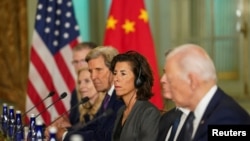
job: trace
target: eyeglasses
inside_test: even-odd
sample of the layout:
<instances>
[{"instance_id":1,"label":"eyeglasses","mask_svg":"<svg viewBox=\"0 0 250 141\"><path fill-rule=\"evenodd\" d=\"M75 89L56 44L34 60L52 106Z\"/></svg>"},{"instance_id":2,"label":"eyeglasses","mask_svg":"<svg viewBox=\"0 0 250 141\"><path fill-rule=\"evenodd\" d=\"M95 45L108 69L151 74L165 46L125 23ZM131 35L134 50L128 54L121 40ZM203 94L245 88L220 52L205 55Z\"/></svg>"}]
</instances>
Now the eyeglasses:
<instances>
[{"instance_id":1,"label":"eyeglasses","mask_svg":"<svg viewBox=\"0 0 250 141\"><path fill-rule=\"evenodd\" d=\"M82 60L73 60L72 63L74 65L86 63L85 59L80 59Z\"/></svg>"}]
</instances>

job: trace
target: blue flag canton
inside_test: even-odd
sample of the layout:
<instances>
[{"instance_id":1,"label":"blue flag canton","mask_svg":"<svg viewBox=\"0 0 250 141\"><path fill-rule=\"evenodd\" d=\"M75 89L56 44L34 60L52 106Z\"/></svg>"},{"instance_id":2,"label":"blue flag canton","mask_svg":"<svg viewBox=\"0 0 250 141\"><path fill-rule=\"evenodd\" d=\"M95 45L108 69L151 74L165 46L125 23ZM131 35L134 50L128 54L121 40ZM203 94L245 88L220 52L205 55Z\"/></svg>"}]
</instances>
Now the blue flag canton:
<instances>
[{"instance_id":1,"label":"blue flag canton","mask_svg":"<svg viewBox=\"0 0 250 141\"><path fill-rule=\"evenodd\" d=\"M68 44L79 36L79 28L76 21L73 9L73 4L71 0L39 0L38 3L37 8L36 21L35 26L36 30L50 51L53 55L63 47Z\"/></svg>"}]
</instances>

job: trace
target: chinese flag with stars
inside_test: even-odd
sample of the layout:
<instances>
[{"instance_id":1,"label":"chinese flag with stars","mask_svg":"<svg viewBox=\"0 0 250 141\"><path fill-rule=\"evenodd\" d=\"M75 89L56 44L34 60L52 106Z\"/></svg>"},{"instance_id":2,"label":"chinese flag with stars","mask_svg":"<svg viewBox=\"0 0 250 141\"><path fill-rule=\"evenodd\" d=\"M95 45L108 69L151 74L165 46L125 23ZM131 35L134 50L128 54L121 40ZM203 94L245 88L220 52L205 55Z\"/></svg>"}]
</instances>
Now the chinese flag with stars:
<instances>
[{"instance_id":1,"label":"chinese flag with stars","mask_svg":"<svg viewBox=\"0 0 250 141\"><path fill-rule=\"evenodd\" d=\"M104 41L104 45L110 45L116 47L121 54L129 50L133 50L138 52L145 56L150 64L154 75L154 83L153 90L154 96L149 100L160 109L164 108L163 107L163 102L160 90L160 81L158 71L156 56L153 40L151 35L149 23L148 14L145 8L144 1L142 0L112 0L110 12L107 21L105 37Z\"/></svg>"}]
</instances>

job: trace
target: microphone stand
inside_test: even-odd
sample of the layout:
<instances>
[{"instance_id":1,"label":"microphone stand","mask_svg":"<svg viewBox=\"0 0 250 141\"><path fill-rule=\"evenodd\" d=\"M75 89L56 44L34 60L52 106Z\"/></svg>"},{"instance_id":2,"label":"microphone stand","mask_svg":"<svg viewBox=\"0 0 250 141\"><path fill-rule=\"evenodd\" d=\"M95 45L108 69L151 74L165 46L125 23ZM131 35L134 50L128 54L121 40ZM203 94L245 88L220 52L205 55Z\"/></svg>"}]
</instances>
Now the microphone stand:
<instances>
[{"instance_id":1,"label":"microphone stand","mask_svg":"<svg viewBox=\"0 0 250 141\"><path fill-rule=\"evenodd\" d=\"M23 112L22 117L24 116L36 107L42 103L48 98L54 95L56 93L53 91L51 92L47 95L47 96L34 106L24 113Z\"/></svg>"},{"instance_id":2,"label":"microphone stand","mask_svg":"<svg viewBox=\"0 0 250 141\"><path fill-rule=\"evenodd\" d=\"M98 116L95 118L91 120L85 124L79 123L75 125L72 127L73 131L78 131L78 130L87 126L99 120L104 117L107 117L114 113L114 111L113 110L109 108L110 109L108 109L105 111L99 116Z\"/></svg>"},{"instance_id":3,"label":"microphone stand","mask_svg":"<svg viewBox=\"0 0 250 141\"><path fill-rule=\"evenodd\" d=\"M65 92L61 94L60 97L61 98L59 98L54 102L52 103L41 112L37 115L34 117L36 118L42 114L49 108L60 100L66 97L67 95L67 93Z\"/></svg>"},{"instance_id":4,"label":"microphone stand","mask_svg":"<svg viewBox=\"0 0 250 141\"><path fill-rule=\"evenodd\" d=\"M63 116L67 113L71 111L73 109L77 107L82 104L87 103L85 102L89 101L89 98L87 97L83 97L85 98L82 98L80 102L76 104L68 110L64 112L61 116L58 117L53 121L49 124L49 126L53 124L54 123Z\"/></svg>"}]
</instances>

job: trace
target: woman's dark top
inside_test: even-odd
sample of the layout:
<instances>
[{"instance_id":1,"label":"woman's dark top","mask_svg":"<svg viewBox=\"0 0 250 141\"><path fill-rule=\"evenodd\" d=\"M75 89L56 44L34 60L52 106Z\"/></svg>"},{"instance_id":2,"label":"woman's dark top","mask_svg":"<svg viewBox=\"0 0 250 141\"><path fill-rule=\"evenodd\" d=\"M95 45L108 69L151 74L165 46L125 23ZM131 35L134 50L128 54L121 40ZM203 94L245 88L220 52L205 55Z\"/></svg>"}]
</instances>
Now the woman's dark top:
<instances>
[{"instance_id":1,"label":"woman's dark top","mask_svg":"<svg viewBox=\"0 0 250 141\"><path fill-rule=\"evenodd\" d=\"M114 139L113 137L114 141L119 141L120 140L120 136L122 131L123 126L122 123L122 117L124 116L121 116L121 117L118 124L116 129L114 133Z\"/></svg>"}]
</instances>

